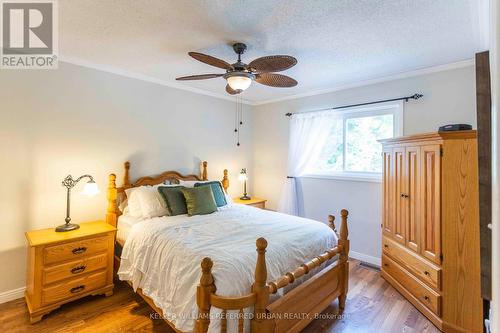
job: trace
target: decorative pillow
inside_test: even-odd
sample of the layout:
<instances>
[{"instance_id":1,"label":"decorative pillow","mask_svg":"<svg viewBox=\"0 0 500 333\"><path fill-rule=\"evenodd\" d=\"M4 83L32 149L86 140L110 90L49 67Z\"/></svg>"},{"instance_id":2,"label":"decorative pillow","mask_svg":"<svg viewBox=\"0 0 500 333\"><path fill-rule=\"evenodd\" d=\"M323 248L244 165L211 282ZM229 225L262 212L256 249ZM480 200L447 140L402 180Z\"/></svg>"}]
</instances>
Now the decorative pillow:
<instances>
[{"instance_id":1,"label":"decorative pillow","mask_svg":"<svg viewBox=\"0 0 500 333\"><path fill-rule=\"evenodd\" d=\"M174 216L188 213L187 211L186 201L182 192L183 186L158 186L158 191L163 198L166 203L169 215Z\"/></svg>"},{"instance_id":2,"label":"decorative pillow","mask_svg":"<svg viewBox=\"0 0 500 333\"><path fill-rule=\"evenodd\" d=\"M188 216L209 214L217 211L217 207L211 187L207 186L198 186L200 187L188 188L182 188L181 190L184 195L186 201L187 209Z\"/></svg>"},{"instance_id":3,"label":"decorative pillow","mask_svg":"<svg viewBox=\"0 0 500 333\"><path fill-rule=\"evenodd\" d=\"M158 186L142 186L134 188L128 189L125 191L127 195L127 206L129 210L129 215L139 218L150 218L168 215L168 211L162 197L157 190Z\"/></svg>"},{"instance_id":4,"label":"decorative pillow","mask_svg":"<svg viewBox=\"0 0 500 333\"><path fill-rule=\"evenodd\" d=\"M220 182L218 181L211 181L209 182L199 182L195 184L194 183L194 187L208 186L211 188L217 207L221 207L227 205L227 201L226 200L224 191Z\"/></svg>"}]
</instances>

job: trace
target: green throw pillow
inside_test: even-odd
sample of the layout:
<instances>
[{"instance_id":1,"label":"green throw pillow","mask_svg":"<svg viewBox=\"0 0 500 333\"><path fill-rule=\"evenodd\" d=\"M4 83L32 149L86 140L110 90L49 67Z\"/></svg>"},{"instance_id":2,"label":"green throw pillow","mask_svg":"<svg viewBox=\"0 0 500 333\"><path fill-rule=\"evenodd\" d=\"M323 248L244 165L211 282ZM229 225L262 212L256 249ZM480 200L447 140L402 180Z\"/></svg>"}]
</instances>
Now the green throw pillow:
<instances>
[{"instance_id":1,"label":"green throw pillow","mask_svg":"<svg viewBox=\"0 0 500 333\"><path fill-rule=\"evenodd\" d=\"M182 192L183 186L161 186L157 188L159 192L162 196L166 203L166 206L170 216L174 216L188 213L187 212L187 208L186 203L184 196Z\"/></svg>"},{"instance_id":2,"label":"green throw pillow","mask_svg":"<svg viewBox=\"0 0 500 333\"><path fill-rule=\"evenodd\" d=\"M200 186L202 187L184 188L180 189L184 195L187 207L188 216L209 214L217 211L217 207L211 187L207 186Z\"/></svg>"},{"instance_id":3,"label":"green throw pillow","mask_svg":"<svg viewBox=\"0 0 500 333\"><path fill-rule=\"evenodd\" d=\"M205 182L197 183L193 187L207 186L211 187L217 207L221 207L227 205L226 197L225 196L224 191L220 182L218 181L213 181L209 182Z\"/></svg>"}]
</instances>

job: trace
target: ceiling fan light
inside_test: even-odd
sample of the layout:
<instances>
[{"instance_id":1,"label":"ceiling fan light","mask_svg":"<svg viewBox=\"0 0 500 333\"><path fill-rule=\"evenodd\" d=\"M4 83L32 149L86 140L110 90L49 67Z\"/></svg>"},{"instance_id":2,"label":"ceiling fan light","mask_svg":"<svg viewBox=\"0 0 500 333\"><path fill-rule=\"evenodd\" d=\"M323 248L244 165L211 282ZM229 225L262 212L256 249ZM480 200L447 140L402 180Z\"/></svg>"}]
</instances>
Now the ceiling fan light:
<instances>
[{"instance_id":1,"label":"ceiling fan light","mask_svg":"<svg viewBox=\"0 0 500 333\"><path fill-rule=\"evenodd\" d=\"M245 90L250 86L252 81L250 77L244 76L229 76L231 77L227 77L227 82L230 87L234 90Z\"/></svg>"}]
</instances>

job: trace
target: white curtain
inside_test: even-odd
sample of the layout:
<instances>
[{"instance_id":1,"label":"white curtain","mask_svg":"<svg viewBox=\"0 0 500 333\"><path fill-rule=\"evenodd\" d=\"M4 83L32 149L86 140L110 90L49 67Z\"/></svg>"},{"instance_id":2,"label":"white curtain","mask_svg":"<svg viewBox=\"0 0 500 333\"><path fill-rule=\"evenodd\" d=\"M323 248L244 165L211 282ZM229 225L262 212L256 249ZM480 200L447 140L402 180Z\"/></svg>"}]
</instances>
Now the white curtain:
<instances>
[{"instance_id":1,"label":"white curtain","mask_svg":"<svg viewBox=\"0 0 500 333\"><path fill-rule=\"evenodd\" d=\"M325 144L330 132L332 123L339 116L333 111L318 111L320 112L301 113L292 115L290 121L289 144L287 172L288 177L283 187L279 204L278 211L284 213L292 215L299 215L299 211L295 177L301 177L318 158Z\"/></svg>"}]
</instances>

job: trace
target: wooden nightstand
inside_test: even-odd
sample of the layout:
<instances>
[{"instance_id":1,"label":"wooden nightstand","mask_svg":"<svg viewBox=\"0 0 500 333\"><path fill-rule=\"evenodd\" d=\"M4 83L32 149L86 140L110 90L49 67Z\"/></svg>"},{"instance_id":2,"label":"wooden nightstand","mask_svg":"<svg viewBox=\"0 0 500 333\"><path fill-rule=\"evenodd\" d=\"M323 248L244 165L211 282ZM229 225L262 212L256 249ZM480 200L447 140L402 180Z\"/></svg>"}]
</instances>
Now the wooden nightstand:
<instances>
[{"instance_id":1,"label":"wooden nightstand","mask_svg":"<svg viewBox=\"0 0 500 333\"><path fill-rule=\"evenodd\" d=\"M55 232L54 228L25 232L28 243L27 282L25 297L29 310L31 324L40 321L44 315L57 308L61 305L88 295L104 294L110 297L113 293L113 267L114 243L116 228L102 221L81 223L79 229L66 232Z\"/></svg>"},{"instance_id":2,"label":"wooden nightstand","mask_svg":"<svg viewBox=\"0 0 500 333\"><path fill-rule=\"evenodd\" d=\"M267 200L265 199L254 197L253 197L249 200L242 200L239 198L233 198L234 203L243 204L256 207L258 208L265 209L265 205Z\"/></svg>"}]
</instances>

